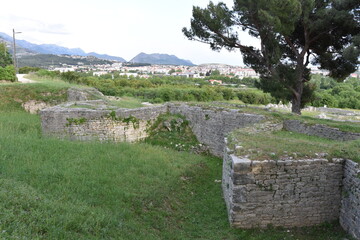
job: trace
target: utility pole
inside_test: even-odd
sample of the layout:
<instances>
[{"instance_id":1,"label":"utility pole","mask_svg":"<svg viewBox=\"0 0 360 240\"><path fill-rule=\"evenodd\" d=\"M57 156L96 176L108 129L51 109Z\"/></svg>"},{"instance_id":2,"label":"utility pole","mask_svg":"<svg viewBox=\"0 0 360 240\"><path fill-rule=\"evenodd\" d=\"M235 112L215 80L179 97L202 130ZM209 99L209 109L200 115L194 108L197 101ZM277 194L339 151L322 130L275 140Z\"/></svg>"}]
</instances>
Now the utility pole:
<instances>
[{"instance_id":1,"label":"utility pole","mask_svg":"<svg viewBox=\"0 0 360 240\"><path fill-rule=\"evenodd\" d=\"M15 71L16 75L18 73L17 66L16 50L15 34L22 33L20 32L15 32L15 29L13 29L13 59Z\"/></svg>"}]
</instances>

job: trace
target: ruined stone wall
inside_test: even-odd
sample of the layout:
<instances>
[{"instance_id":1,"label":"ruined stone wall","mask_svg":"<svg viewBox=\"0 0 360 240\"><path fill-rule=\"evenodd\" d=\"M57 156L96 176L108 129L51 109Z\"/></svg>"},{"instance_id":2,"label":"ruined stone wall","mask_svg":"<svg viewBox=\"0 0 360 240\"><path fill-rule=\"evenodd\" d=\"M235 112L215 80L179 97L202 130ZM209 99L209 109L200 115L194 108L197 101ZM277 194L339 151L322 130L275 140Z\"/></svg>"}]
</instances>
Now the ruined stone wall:
<instances>
[{"instance_id":1,"label":"ruined stone wall","mask_svg":"<svg viewBox=\"0 0 360 240\"><path fill-rule=\"evenodd\" d=\"M169 112L173 114L180 114L186 117L195 136L197 137L198 141L209 146L210 152L215 155L222 157L225 144L224 139L228 133L235 129L244 127L265 120L264 116L260 115L243 113L238 110L233 109L215 108L206 108L198 106L191 106L184 104L168 104Z\"/></svg>"},{"instance_id":2,"label":"ruined stone wall","mask_svg":"<svg viewBox=\"0 0 360 240\"><path fill-rule=\"evenodd\" d=\"M303 123L301 121L297 120L285 120L283 124L286 130L305 134L313 136L315 136L341 141L355 140L360 138L360 133L345 132L340 130L336 128L329 127L325 125L320 124L316 124L312 125Z\"/></svg>"},{"instance_id":3,"label":"ruined stone wall","mask_svg":"<svg viewBox=\"0 0 360 240\"><path fill-rule=\"evenodd\" d=\"M167 110L166 106L148 107L133 109L103 109L77 108L68 104L45 109L40 112L42 123L42 128L43 134L55 136L62 138L67 138L75 140L89 140L112 141L118 142L123 141L133 142L143 139L147 136L147 130L160 114L164 114ZM109 116L113 111L113 117Z\"/></svg>"},{"instance_id":4,"label":"ruined stone wall","mask_svg":"<svg viewBox=\"0 0 360 240\"><path fill-rule=\"evenodd\" d=\"M194 133L200 142L208 145L214 155L223 156L223 173L222 186L230 222L232 226L243 228L265 227L269 225L286 227L309 226L340 218L341 226L356 238L360 240L360 174L359 165L349 160L331 160L321 159L252 161L246 158L242 159L235 156L226 148L225 136L231 131L265 121L265 117L260 115L243 113L238 110L234 110L219 108L207 108L182 104L169 104L161 106L132 109L118 109L113 107L85 105L81 108L72 103L45 109L40 112L44 134L79 140L124 141L136 141L146 137L148 128L156 119L160 115L165 113L180 114L186 117ZM287 121L283 124L287 130L334 139L341 140L347 140L360 135L355 133L347 133L321 125L306 125L298 121ZM128 121L132 117L137 121Z\"/></svg>"},{"instance_id":5,"label":"ruined stone wall","mask_svg":"<svg viewBox=\"0 0 360 240\"><path fill-rule=\"evenodd\" d=\"M344 174L342 196L342 201L340 215L340 223L342 227L356 239L360 239L360 168L359 164L347 159L344 168Z\"/></svg>"},{"instance_id":6,"label":"ruined stone wall","mask_svg":"<svg viewBox=\"0 0 360 240\"><path fill-rule=\"evenodd\" d=\"M132 109L109 109L105 106L96 106L89 104L86 102L77 102L77 105L70 103L46 109L41 111L42 127L44 135L55 135L61 137L65 137L76 140L88 140L97 139L103 141L109 140L116 141L136 141L144 138L148 135L146 131L151 124L159 115L164 113L181 114L188 120L195 135L201 143L208 145L210 152L217 156L222 156L224 145L224 137L232 130L246 126L250 124L257 123L265 119L265 117L260 115L242 113L237 110L232 110L221 108L212 108L206 109L196 106L169 104L161 106ZM132 116L139 120L139 124L125 123L121 121L115 121L108 117L111 111L116 111L116 116L121 119L128 118ZM85 105L81 108L76 108L81 105Z\"/></svg>"},{"instance_id":7,"label":"ruined stone wall","mask_svg":"<svg viewBox=\"0 0 360 240\"><path fill-rule=\"evenodd\" d=\"M269 225L287 227L294 227L309 226L339 219L341 199L341 191L343 171L342 160L337 160L329 161L325 159L286 160L280 161L269 160L267 161L252 161L246 158L242 159L228 153L224 155L223 170L223 181L222 185L225 199L228 211L229 220L232 226L242 228L254 228L258 227L263 228Z\"/></svg>"}]
</instances>

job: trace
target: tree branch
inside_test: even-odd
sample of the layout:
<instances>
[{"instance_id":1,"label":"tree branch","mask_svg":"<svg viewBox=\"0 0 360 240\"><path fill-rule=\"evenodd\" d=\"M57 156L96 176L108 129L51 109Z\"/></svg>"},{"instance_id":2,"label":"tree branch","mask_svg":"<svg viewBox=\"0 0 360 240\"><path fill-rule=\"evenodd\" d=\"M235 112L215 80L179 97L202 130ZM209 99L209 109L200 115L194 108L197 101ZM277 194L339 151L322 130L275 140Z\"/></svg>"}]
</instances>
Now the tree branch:
<instances>
[{"instance_id":1,"label":"tree branch","mask_svg":"<svg viewBox=\"0 0 360 240\"><path fill-rule=\"evenodd\" d=\"M284 38L287 44L289 45L293 52L296 56L297 58L299 55L299 54L297 50L292 42L289 37L285 37L284 35Z\"/></svg>"},{"instance_id":2,"label":"tree branch","mask_svg":"<svg viewBox=\"0 0 360 240\"><path fill-rule=\"evenodd\" d=\"M257 58L261 63L262 61L262 60L255 52L251 47L245 46L237 42L232 42L234 41L229 40L229 38L223 35L221 32L217 31L214 33L219 36L222 40L230 46L233 45L233 47L238 48L243 51L245 51L249 53L253 56Z\"/></svg>"}]
</instances>

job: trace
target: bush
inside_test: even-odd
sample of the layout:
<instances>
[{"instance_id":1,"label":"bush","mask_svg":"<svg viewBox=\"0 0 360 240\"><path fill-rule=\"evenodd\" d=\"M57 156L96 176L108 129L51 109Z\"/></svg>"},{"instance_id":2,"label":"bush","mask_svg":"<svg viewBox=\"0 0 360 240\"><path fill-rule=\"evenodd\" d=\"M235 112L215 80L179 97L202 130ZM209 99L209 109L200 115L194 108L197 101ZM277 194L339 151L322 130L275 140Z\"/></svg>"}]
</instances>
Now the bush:
<instances>
[{"instance_id":1,"label":"bush","mask_svg":"<svg viewBox=\"0 0 360 240\"><path fill-rule=\"evenodd\" d=\"M315 93L315 99L316 100L312 101L312 106L317 107L322 107L326 105L328 107L338 107L338 100L333 96L327 92L319 92Z\"/></svg>"},{"instance_id":2,"label":"bush","mask_svg":"<svg viewBox=\"0 0 360 240\"><path fill-rule=\"evenodd\" d=\"M58 77L60 76L60 72L58 71L51 71L43 69L40 69L36 74L41 77L49 77L53 78Z\"/></svg>"},{"instance_id":3,"label":"bush","mask_svg":"<svg viewBox=\"0 0 360 240\"><path fill-rule=\"evenodd\" d=\"M17 80L14 67L15 66L9 65L5 67L1 67L0 65L0 80L4 80L14 82Z\"/></svg>"},{"instance_id":4,"label":"bush","mask_svg":"<svg viewBox=\"0 0 360 240\"><path fill-rule=\"evenodd\" d=\"M237 92L237 97L243 102L247 104L260 104L264 105L274 102L274 98L268 93L263 93L262 91L256 90L241 90Z\"/></svg>"},{"instance_id":5,"label":"bush","mask_svg":"<svg viewBox=\"0 0 360 240\"><path fill-rule=\"evenodd\" d=\"M234 99L235 95L233 90L229 88L222 88L221 91L222 95L224 100L230 100Z\"/></svg>"},{"instance_id":6,"label":"bush","mask_svg":"<svg viewBox=\"0 0 360 240\"><path fill-rule=\"evenodd\" d=\"M22 74L27 74L33 72L37 72L41 69L37 67L32 67L27 66L19 68L19 73Z\"/></svg>"}]
</instances>

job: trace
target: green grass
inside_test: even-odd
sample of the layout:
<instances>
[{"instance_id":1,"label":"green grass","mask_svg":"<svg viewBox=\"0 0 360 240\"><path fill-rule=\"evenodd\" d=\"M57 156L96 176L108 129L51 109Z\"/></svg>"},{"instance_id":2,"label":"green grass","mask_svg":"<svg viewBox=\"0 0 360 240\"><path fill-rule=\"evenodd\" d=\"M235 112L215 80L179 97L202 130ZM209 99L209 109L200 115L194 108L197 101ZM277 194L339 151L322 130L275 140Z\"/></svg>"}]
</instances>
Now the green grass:
<instances>
[{"instance_id":1,"label":"green grass","mask_svg":"<svg viewBox=\"0 0 360 240\"><path fill-rule=\"evenodd\" d=\"M66 101L67 97L66 90L73 85L64 82L56 79L52 79L38 78L34 75L30 78L37 81L35 83L31 83L25 84L17 82L13 83L0 84L0 111L16 111L22 109L21 104L27 101L32 100L36 100L41 101L55 105L60 103Z\"/></svg>"},{"instance_id":2,"label":"green grass","mask_svg":"<svg viewBox=\"0 0 360 240\"><path fill-rule=\"evenodd\" d=\"M324 157L328 159L337 158L346 158L360 163L360 140L341 142L293 132L283 131L256 133L257 134L244 132L242 128L231 133L228 139L230 148L235 150L236 155L241 156L246 156L253 160L267 160L271 159L275 160L288 159L306 159Z\"/></svg>"},{"instance_id":3,"label":"green grass","mask_svg":"<svg viewBox=\"0 0 360 240\"><path fill-rule=\"evenodd\" d=\"M124 96L126 97L121 97L121 99L117 101L110 101L110 104L116 106L120 108L135 108L144 107L144 105L142 103L143 101L139 99L131 97L128 97Z\"/></svg>"},{"instance_id":4,"label":"green grass","mask_svg":"<svg viewBox=\"0 0 360 240\"><path fill-rule=\"evenodd\" d=\"M308 228L286 229L271 228L266 230L242 230L230 228L219 182L214 180L221 179L222 160L209 156L200 156L144 144L81 142L74 142L42 137L39 116L25 113L9 101L0 105L0 239L155 239L225 239L229 240L242 239L258 240L263 239L298 239L302 240L335 239L342 239L346 236L337 223ZM4 100L7 93L0 85L0 98ZM19 92L11 90L14 94Z\"/></svg>"},{"instance_id":5,"label":"green grass","mask_svg":"<svg viewBox=\"0 0 360 240\"><path fill-rule=\"evenodd\" d=\"M39 76L36 74L29 74L31 75L27 75L26 77L32 80L36 81L37 84L40 84L45 85L52 88L66 88L75 87L84 88L88 88L88 86L85 86L71 83L67 82L64 81L59 78L53 77L45 77Z\"/></svg>"},{"instance_id":6,"label":"green grass","mask_svg":"<svg viewBox=\"0 0 360 240\"><path fill-rule=\"evenodd\" d=\"M288 233L286 229L252 230L236 230L229 227L224 203L221 194L220 184L214 180L221 179L221 160L217 158L192 155L143 144L117 144L89 142L73 142L42 138L38 116L20 112L1 114L0 121L0 185L0 221L1 237L5 239L176 239L341 239L344 233L335 226L323 226L315 228L293 229Z\"/></svg>"},{"instance_id":7,"label":"green grass","mask_svg":"<svg viewBox=\"0 0 360 240\"><path fill-rule=\"evenodd\" d=\"M233 109L239 109L240 113L241 112L256 114L260 114L266 116L270 118L275 118L281 120L299 120L305 123L310 124L322 124L327 125L331 127L337 128L343 131L353 132L360 133L360 124L357 122L348 122L323 119L316 118L316 114L312 112L304 112L303 115L297 115L290 113L284 112L280 112L268 111L264 109L258 108L256 106L252 107L248 107L242 108L233 107Z\"/></svg>"}]
</instances>

